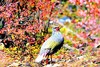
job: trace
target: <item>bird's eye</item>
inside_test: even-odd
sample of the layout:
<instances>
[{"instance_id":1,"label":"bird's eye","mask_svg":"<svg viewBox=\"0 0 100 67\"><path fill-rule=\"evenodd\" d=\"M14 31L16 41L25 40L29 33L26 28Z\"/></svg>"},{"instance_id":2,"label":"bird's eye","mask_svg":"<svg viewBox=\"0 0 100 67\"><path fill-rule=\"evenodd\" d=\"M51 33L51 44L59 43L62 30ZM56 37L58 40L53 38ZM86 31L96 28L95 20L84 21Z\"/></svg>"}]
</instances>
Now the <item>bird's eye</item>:
<instances>
[{"instance_id":1,"label":"bird's eye","mask_svg":"<svg viewBox=\"0 0 100 67\"><path fill-rule=\"evenodd\" d=\"M59 31L59 27L54 28L57 30L55 31Z\"/></svg>"}]
</instances>

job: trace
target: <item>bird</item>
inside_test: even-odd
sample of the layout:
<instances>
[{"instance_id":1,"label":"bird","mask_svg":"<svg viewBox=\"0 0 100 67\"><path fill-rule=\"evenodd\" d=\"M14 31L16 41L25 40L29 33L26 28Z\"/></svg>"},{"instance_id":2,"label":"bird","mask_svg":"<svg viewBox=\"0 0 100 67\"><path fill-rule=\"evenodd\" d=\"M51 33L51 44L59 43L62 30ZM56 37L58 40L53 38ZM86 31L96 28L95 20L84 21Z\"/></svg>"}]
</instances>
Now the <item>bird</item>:
<instances>
[{"instance_id":1,"label":"bird","mask_svg":"<svg viewBox=\"0 0 100 67\"><path fill-rule=\"evenodd\" d=\"M64 38L60 31L60 28L57 26L56 26L52 28L52 33L50 37L45 41L41 47L40 51L36 59L35 58L35 62L40 63L41 63L44 58L47 57L48 60L49 56L51 56L51 63L52 61L52 54L56 53L63 45L64 41Z\"/></svg>"}]
</instances>

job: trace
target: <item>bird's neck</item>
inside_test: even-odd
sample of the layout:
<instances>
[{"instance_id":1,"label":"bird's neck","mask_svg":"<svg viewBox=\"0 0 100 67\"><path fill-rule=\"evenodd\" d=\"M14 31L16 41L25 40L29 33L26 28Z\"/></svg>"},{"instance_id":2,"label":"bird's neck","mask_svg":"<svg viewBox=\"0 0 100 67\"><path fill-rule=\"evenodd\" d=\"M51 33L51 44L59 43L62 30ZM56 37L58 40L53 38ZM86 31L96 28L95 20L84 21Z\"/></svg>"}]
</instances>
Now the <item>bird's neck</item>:
<instances>
[{"instance_id":1,"label":"bird's neck","mask_svg":"<svg viewBox=\"0 0 100 67\"><path fill-rule=\"evenodd\" d=\"M54 33L58 34L61 33L59 31L56 31L52 32L52 35L56 34Z\"/></svg>"}]
</instances>

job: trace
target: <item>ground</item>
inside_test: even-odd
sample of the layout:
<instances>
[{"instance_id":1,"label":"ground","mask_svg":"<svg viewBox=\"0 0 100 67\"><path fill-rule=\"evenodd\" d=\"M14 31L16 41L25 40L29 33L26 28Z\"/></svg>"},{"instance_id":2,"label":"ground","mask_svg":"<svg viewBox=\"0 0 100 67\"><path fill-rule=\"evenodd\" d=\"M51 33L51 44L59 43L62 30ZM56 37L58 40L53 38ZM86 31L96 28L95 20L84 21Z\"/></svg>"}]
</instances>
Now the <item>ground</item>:
<instances>
[{"instance_id":1,"label":"ground","mask_svg":"<svg viewBox=\"0 0 100 67\"><path fill-rule=\"evenodd\" d=\"M53 55L53 59L54 63L50 64L47 64L43 63L44 65L44 67L85 67L83 66L90 67L99 67L100 65L100 48L94 49L96 50L90 49L89 45L88 47L85 48L84 52L80 54L80 51L76 49L72 50L74 51L70 50L66 50L65 48L61 48L61 50L60 50L56 53ZM8 67L6 66L11 67L19 67L17 66L21 67L19 66L24 67L40 67L40 65L36 63L34 63L34 61L37 56L38 52L37 53L36 55L35 53L31 55L29 54L25 55L21 55L19 51L19 55L17 54L13 54L13 51L11 55L11 53L7 53L7 50L3 50L5 51L0 51L0 65L3 67Z\"/></svg>"}]
</instances>

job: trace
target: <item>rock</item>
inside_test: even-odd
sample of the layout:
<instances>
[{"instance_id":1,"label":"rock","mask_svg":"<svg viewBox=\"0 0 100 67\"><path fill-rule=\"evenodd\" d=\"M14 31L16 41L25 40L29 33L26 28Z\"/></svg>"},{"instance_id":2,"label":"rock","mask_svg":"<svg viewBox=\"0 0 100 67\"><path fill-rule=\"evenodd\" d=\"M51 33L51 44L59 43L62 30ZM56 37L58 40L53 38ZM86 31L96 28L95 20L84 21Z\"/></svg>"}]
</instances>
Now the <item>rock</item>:
<instances>
[{"instance_id":1,"label":"rock","mask_svg":"<svg viewBox=\"0 0 100 67\"><path fill-rule=\"evenodd\" d=\"M22 65L20 61L16 60L8 66L6 67L13 67L11 66L17 67Z\"/></svg>"},{"instance_id":2,"label":"rock","mask_svg":"<svg viewBox=\"0 0 100 67\"><path fill-rule=\"evenodd\" d=\"M53 67L62 67L62 64L54 64Z\"/></svg>"},{"instance_id":3,"label":"rock","mask_svg":"<svg viewBox=\"0 0 100 67\"><path fill-rule=\"evenodd\" d=\"M43 67L52 67L54 65L52 64L47 64L47 65Z\"/></svg>"},{"instance_id":4,"label":"rock","mask_svg":"<svg viewBox=\"0 0 100 67\"><path fill-rule=\"evenodd\" d=\"M48 64L43 67L62 67L62 64L55 63L57 64Z\"/></svg>"},{"instance_id":5,"label":"rock","mask_svg":"<svg viewBox=\"0 0 100 67\"><path fill-rule=\"evenodd\" d=\"M85 58L84 54L83 56L78 56L77 58L78 60L81 59Z\"/></svg>"},{"instance_id":6,"label":"rock","mask_svg":"<svg viewBox=\"0 0 100 67\"><path fill-rule=\"evenodd\" d=\"M12 67L13 66L18 67L19 65L19 63L14 63L16 62L13 63L10 65L6 67Z\"/></svg>"}]
</instances>

